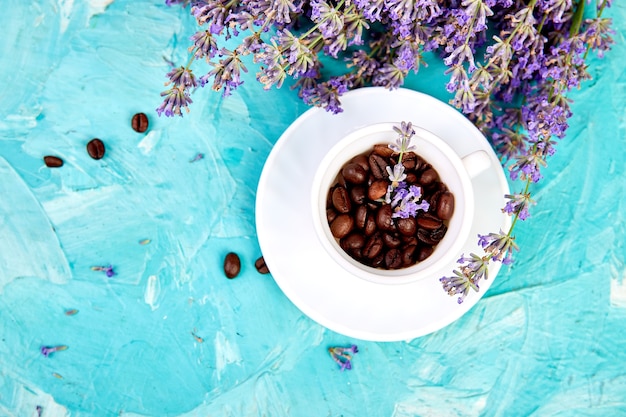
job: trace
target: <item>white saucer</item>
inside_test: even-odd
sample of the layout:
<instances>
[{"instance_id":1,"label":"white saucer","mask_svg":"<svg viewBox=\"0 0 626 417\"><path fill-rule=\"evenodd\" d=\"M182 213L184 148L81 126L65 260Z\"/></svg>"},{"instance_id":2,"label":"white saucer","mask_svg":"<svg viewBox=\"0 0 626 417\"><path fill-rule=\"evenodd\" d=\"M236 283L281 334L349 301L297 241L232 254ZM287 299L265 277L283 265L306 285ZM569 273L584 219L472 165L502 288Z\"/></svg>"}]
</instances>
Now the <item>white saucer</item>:
<instances>
[{"instance_id":1,"label":"white saucer","mask_svg":"<svg viewBox=\"0 0 626 417\"><path fill-rule=\"evenodd\" d=\"M267 159L259 181L256 200L256 228L261 251L275 281L287 297L305 314L323 326L349 337L374 341L394 341L409 340L438 330L458 319L472 307L488 289L501 266L496 262L489 268L489 281L482 281L479 294L472 291L461 305L443 290L438 278L450 275L457 264L453 264L429 278L402 285L380 285L356 277L335 263L319 241L314 227L310 205L312 182L318 165L333 145L346 134L372 123L408 121L434 133L445 141L462 157L476 150L486 150L492 159L492 166L472 180L476 205L473 227L461 253L483 253L477 242L477 235L507 229L511 218L500 210L505 204L504 194L510 193L502 167L490 145L477 128L454 108L432 97L407 89L389 90L373 87L354 90L342 96L343 113L334 115L316 107L306 111L279 138Z\"/></svg>"}]
</instances>

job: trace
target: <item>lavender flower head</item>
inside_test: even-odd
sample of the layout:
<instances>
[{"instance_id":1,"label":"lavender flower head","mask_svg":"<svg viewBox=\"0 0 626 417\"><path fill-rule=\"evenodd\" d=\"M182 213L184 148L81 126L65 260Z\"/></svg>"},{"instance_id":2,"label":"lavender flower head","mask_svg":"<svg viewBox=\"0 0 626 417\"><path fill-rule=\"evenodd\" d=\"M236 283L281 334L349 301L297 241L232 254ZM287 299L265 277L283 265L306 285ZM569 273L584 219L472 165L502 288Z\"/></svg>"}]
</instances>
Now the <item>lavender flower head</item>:
<instances>
[{"instance_id":1,"label":"lavender flower head","mask_svg":"<svg viewBox=\"0 0 626 417\"><path fill-rule=\"evenodd\" d=\"M68 346L64 345L60 345L58 346L41 346L40 348L40 352L44 357L48 357L53 353L59 351L67 350Z\"/></svg>"},{"instance_id":2,"label":"lavender flower head","mask_svg":"<svg viewBox=\"0 0 626 417\"><path fill-rule=\"evenodd\" d=\"M340 366L341 371L353 369L351 364L352 356L358 352L358 349L356 345L352 345L349 347L332 347L328 349L332 359Z\"/></svg>"},{"instance_id":3,"label":"lavender flower head","mask_svg":"<svg viewBox=\"0 0 626 417\"><path fill-rule=\"evenodd\" d=\"M411 140L415 133L411 122L406 122L402 121L400 127L394 126L394 131L399 134L395 142L388 145L390 149L399 154L398 158L398 162L393 168L387 167L388 178L390 182L385 198L385 202L392 205L392 218L403 218L416 217L418 210L427 211L429 208L429 204L426 200L422 200L422 191L420 187L413 185L408 186L404 181L406 177L404 165L402 163L403 157L405 153L416 150L416 146L411 144Z\"/></svg>"}]
</instances>

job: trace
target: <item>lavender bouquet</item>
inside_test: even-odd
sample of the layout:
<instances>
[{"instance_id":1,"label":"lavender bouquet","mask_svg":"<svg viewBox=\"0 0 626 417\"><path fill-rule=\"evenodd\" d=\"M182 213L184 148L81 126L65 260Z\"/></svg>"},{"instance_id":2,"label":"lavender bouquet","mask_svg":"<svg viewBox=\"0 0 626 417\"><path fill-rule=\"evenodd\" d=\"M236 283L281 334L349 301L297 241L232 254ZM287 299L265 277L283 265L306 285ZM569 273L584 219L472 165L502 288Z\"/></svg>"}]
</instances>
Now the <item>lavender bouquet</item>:
<instances>
[{"instance_id":1,"label":"lavender bouquet","mask_svg":"<svg viewBox=\"0 0 626 417\"><path fill-rule=\"evenodd\" d=\"M411 72L417 73L426 52L440 56L446 66L449 80L445 87L453 96L451 103L466 115L490 140L513 180L520 181L520 192L506 196L507 203L502 210L513 217L509 230L478 236L478 242L485 253L464 255L452 275L441 279L444 290L462 302L471 289L478 291L480 281L488 278L488 267L491 262L511 263L513 252L518 249L512 231L519 220L527 220L532 204L530 186L542 179L541 170L554 153L557 140L564 137L571 114L568 92L590 78L585 61L591 51L601 56L612 44L611 19L603 17L604 10L611 5L611 0L198 0L166 0L166 4L188 6L200 29L191 38L189 63L168 72L168 89L161 94L165 101L156 109L159 115L182 116L192 102L190 95L199 86L209 85L227 97L242 83L241 74L247 71L247 60L259 67L255 78L267 89L280 88L287 79L303 101L333 113L341 112L341 95L349 90L365 86L381 86L391 89L399 88ZM325 76L322 70L323 62L345 63L345 70ZM206 61L207 72L197 78L191 67L196 61ZM232 38L242 40L232 51L219 45Z\"/></svg>"}]
</instances>

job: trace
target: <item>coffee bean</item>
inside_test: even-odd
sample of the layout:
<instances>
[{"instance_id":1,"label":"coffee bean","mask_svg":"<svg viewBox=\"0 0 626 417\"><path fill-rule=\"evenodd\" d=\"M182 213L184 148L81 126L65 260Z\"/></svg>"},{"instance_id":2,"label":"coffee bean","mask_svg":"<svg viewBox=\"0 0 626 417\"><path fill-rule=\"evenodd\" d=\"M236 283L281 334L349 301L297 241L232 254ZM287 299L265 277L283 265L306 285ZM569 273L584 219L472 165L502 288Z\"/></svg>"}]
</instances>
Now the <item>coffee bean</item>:
<instances>
[{"instance_id":1,"label":"coffee bean","mask_svg":"<svg viewBox=\"0 0 626 417\"><path fill-rule=\"evenodd\" d=\"M336 210L333 209L335 208L327 208L326 212L327 220L329 224L336 218L338 214Z\"/></svg>"},{"instance_id":2,"label":"coffee bean","mask_svg":"<svg viewBox=\"0 0 626 417\"><path fill-rule=\"evenodd\" d=\"M402 163L405 168L405 169L410 170L415 169L416 166L418 162L417 156L414 152L411 152L404 154L402 159Z\"/></svg>"},{"instance_id":3,"label":"coffee bean","mask_svg":"<svg viewBox=\"0 0 626 417\"><path fill-rule=\"evenodd\" d=\"M382 250L378 255L371 259L367 258L366 257L365 262L368 262L371 267L378 268L383 268L384 266L385 253Z\"/></svg>"},{"instance_id":4,"label":"coffee bean","mask_svg":"<svg viewBox=\"0 0 626 417\"><path fill-rule=\"evenodd\" d=\"M346 188L339 186L334 189L332 193L332 203L335 209L340 213L348 213L351 209L351 202Z\"/></svg>"},{"instance_id":5,"label":"coffee bean","mask_svg":"<svg viewBox=\"0 0 626 417\"><path fill-rule=\"evenodd\" d=\"M442 224L439 228L435 230L430 233L430 236L434 241L439 242L445 235L447 231L447 227L446 226Z\"/></svg>"},{"instance_id":6,"label":"coffee bean","mask_svg":"<svg viewBox=\"0 0 626 417\"><path fill-rule=\"evenodd\" d=\"M356 249L360 249L364 247L366 241L366 237L362 234L358 233L352 233L340 240L340 245L344 250L349 251Z\"/></svg>"},{"instance_id":7,"label":"coffee bean","mask_svg":"<svg viewBox=\"0 0 626 417\"><path fill-rule=\"evenodd\" d=\"M405 180L407 183L412 184L417 182L417 175L413 172L408 172Z\"/></svg>"},{"instance_id":8,"label":"coffee bean","mask_svg":"<svg viewBox=\"0 0 626 417\"><path fill-rule=\"evenodd\" d=\"M369 187L367 192L368 194L368 198L373 201L377 200L385 196L387 192L388 181L384 180L375 180Z\"/></svg>"},{"instance_id":9,"label":"coffee bean","mask_svg":"<svg viewBox=\"0 0 626 417\"><path fill-rule=\"evenodd\" d=\"M396 269L402 266L402 254L399 249L391 248L385 255L385 265L390 269Z\"/></svg>"},{"instance_id":10,"label":"coffee bean","mask_svg":"<svg viewBox=\"0 0 626 417\"><path fill-rule=\"evenodd\" d=\"M394 234L385 233L384 235L383 233L383 243L389 248L397 248L402 244L402 240L397 236Z\"/></svg>"},{"instance_id":11,"label":"coffee bean","mask_svg":"<svg viewBox=\"0 0 626 417\"><path fill-rule=\"evenodd\" d=\"M402 251L401 257L402 259L402 264L405 266L409 266L414 264L415 262L415 256L417 249L417 245L407 245Z\"/></svg>"},{"instance_id":12,"label":"coffee bean","mask_svg":"<svg viewBox=\"0 0 626 417\"><path fill-rule=\"evenodd\" d=\"M368 161L369 162L370 170L375 179L380 179L387 178L388 174L386 169L389 165L385 159L379 155L375 154L371 154Z\"/></svg>"},{"instance_id":13,"label":"coffee bean","mask_svg":"<svg viewBox=\"0 0 626 417\"><path fill-rule=\"evenodd\" d=\"M365 201L367 197L366 192L366 190L364 186L359 185L350 188L349 193L351 201L355 203L357 205L362 205Z\"/></svg>"},{"instance_id":14,"label":"coffee bean","mask_svg":"<svg viewBox=\"0 0 626 417\"><path fill-rule=\"evenodd\" d=\"M445 191L440 194L437 200L437 208L436 213L439 218L443 220L448 220L451 218L454 211L454 196L450 191Z\"/></svg>"},{"instance_id":15,"label":"coffee bean","mask_svg":"<svg viewBox=\"0 0 626 417\"><path fill-rule=\"evenodd\" d=\"M425 186L429 186L433 184L438 181L439 181L439 176L437 172L432 168L429 168L422 172L420 176L418 181L423 185Z\"/></svg>"},{"instance_id":16,"label":"coffee bean","mask_svg":"<svg viewBox=\"0 0 626 417\"><path fill-rule=\"evenodd\" d=\"M394 151L387 145L381 144L377 144L373 146L373 152L378 155L383 156L381 157L387 158L393 155Z\"/></svg>"},{"instance_id":17,"label":"coffee bean","mask_svg":"<svg viewBox=\"0 0 626 417\"><path fill-rule=\"evenodd\" d=\"M354 218L355 222L355 226L360 229L362 229L365 227L367 219L369 215L367 207L363 205L361 205L357 207Z\"/></svg>"},{"instance_id":18,"label":"coffee bean","mask_svg":"<svg viewBox=\"0 0 626 417\"><path fill-rule=\"evenodd\" d=\"M344 166L341 172L346 181L355 184L360 184L364 183L367 179L367 173L363 167L357 163L352 162Z\"/></svg>"},{"instance_id":19,"label":"coffee bean","mask_svg":"<svg viewBox=\"0 0 626 417\"><path fill-rule=\"evenodd\" d=\"M417 221L413 216L408 218L401 218L397 219L397 226L398 230L401 234L406 236L410 236L414 235L417 229Z\"/></svg>"},{"instance_id":20,"label":"coffee bean","mask_svg":"<svg viewBox=\"0 0 626 417\"><path fill-rule=\"evenodd\" d=\"M383 248L383 242L380 234L376 233L369 238L366 243L364 247L362 252L364 256L371 259L374 258L380 254Z\"/></svg>"},{"instance_id":21,"label":"coffee bean","mask_svg":"<svg viewBox=\"0 0 626 417\"><path fill-rule=\"evenodd\" d=\"M417 225L422 228L430 230L434 230L438 228L442 225L442 221L438 218L432 215L426 213L421 215L417 219Z\"/></svg>"},{"instance_id":22,"label":"coffee bean","mask_svg":"<svg viewBox=\"0 0 626 417\"><path fill-rule=\"evenodd\" d=\"M268 274L269 270L266 264L263 256L260 256L255 262L255 267L257 271L261 274Z\"/></svg>"},{"instance_id":23,"label":"coffee bean","mask_svg":"<svg viewBox=\"0 0 626 417\"><path fill-rule=\"evenodd\" d=\"M394 230L395 226L392 216L392 210L391 205L385 204L378 209L376 213L376 225L379 229L383 230L390 231Z\"/></svg>"},{"instance_id":24,"label":"coffee bean","mask_svg":"<svg viewBox=\"0 0 626 417\"><path fill-rule=\"evenodd\" d=\"M98 160L104 157L105 151L105 147L102 141L97 138L95 138L88 142L87 147L87 151L91 158Z\"/></svg>"},{"instance_id":25,"label":"coffee bean","mask_svg":"<svg viewBox=\"0 0 626 417\"><path fill-rule=\"evenodd\" d=\"M417 254L416 261L421 262L428 258L434 252L434 248L430 246L423 246L418 249Z\"/></svg>"},{"instance_id":26,"label":"coffee bean","mask_svg":"<svg viewBox=\"0 0 626 417\"><path fill-rule=\"evenodd\" d=\"M138 113L134 115L133 116L131 120L131 125L133 129L137 132L142 133L146 131L148 129L149 123L147 116L143 113Z\"/></svg>"},{"instance_id":27,"label":"coffee bean","mask_svg":"<svg viewBox=\"0 0 626 417\"><path fill-rule=\"evenodd\" d=\"M365 155L361 154L353 158L351 162L353 162L359 165L363 168L366 173L368 173L370 169L368 161L368 157Z\"/></svg>"},{"instance_id":28,"label":"coffee bean","mask_svg":"<svg viewBox=\"0 0 626 417\"><path fill-rule=\"evenodd\" d=\"M416 236L412 235L414 236L403 236L402 238L404 245L405 246L419 245L419 241Z\"/></svg>"},{"instance_id":29,"label":"coffee bean","mask_svg":"<svg viewBox=\"0 0 626 417\"><path fill-rule=\"evenodd\" d=\"M341 214L335 218L335 219L330 225L330 230L334 237L340 239L348 235L352 231L354 224L354 220L350 215L346 214Z\"/></svg>"},{"instance_id":30,"label":"coffee bean","mask_svg":"<svg viewBox=\"0 0 626 417\"><path fill-rule=\"evenodd\" d=\"M364 229L366 236L370 236L374 233L375 233L377 229L376 222L373 215L369 215L366 220L366 223Z\"/></svg>"},{"instance_id":31,"label":"coffee bean","mask_svg":"<svg viewBox=\"0 0 626 417\"><path fill-rule=\"evenodd\" d=\"M417 232L417 236L419 240L427 245L431 245L429 246L435 245L439 242L438 241L432 238L431 235L431 231L424 229L419 228Z\"/></svg>"},{"instance_id":32,"label":"coffee bean","mask_svg":"<svg viewBox=\"0 0 626 417\"><path fill-rule=\"evenodd\" d=\"M224 262L224 271L227 278L232 279L236 277L239 273L241 268L241 264L239 256L235 253L231 252L226 255Z\"/></svg>"},{"instance_id":33,"label":"coffee bean","mask_svg":"<svg viewBox=\"0 0 626 417\"><path fill-rule=\"evenodd\" d=\"M46 166L53 168L59 167L63 166L64 161L60 158L55 156L46 156L43 158Z\"/></svg>"}]
</instances>

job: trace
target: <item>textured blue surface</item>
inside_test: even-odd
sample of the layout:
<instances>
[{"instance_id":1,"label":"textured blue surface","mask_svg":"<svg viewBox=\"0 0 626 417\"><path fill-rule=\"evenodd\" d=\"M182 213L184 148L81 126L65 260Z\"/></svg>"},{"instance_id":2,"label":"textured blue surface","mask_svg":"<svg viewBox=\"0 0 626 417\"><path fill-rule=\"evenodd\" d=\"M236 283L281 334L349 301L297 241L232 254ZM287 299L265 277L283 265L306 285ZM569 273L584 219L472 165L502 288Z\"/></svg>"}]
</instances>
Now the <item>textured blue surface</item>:
<instances>
[{"instance_id":1,"label":"textured blue surface","mask_svg":"<svg viewBox=\"0 0 626 417\"><path fill-rule=\"evenodd\" d=\"M0 43L0 192L0 416L35 416L40 405L43 416L347 416L626 416L626 251L623 244L626 234L626 79L625 4L616 1L608 13L615 21L617 46L602 60L590 60L593 79L571 96L575 101L571 127L534 194L538 202L531 218L516 229L521 250L513 267L503 269L485 297L463 318L436 333L405 343L356 342L325 329L301 314L283 295L270 277L257 274L252 262L260 255L254 224L255 190L265 159L282 131L306 109L289 88L266 93L255 83L253 65L243 87L228 100L207 92L196 94L192 112L183 119L159 119L154 115L167 66L163 58L184 63L193 23L186 11L165 8L162 1L62 0L51 1L5 0ZM447 101L441 65L432 61L408 86ZM355 342L360 346L352 371L340 373L325 349ZM221 262L228 251L238 252L244 261L241 275L233 281L224 279ZM108 148L104 160L93 161L84 148L92 137L100 137ZM147 135L132 131L129 118L138 111L149 113L151 125ZM53 171L42 164L43 155L62 156L66 165ZM66 345L70 348L45 359L39 352L40 345ZM117 273L111 279L90 267L111 264ZM199 152L206 158L189 163Z\"/></svg>"}]
</instances>

